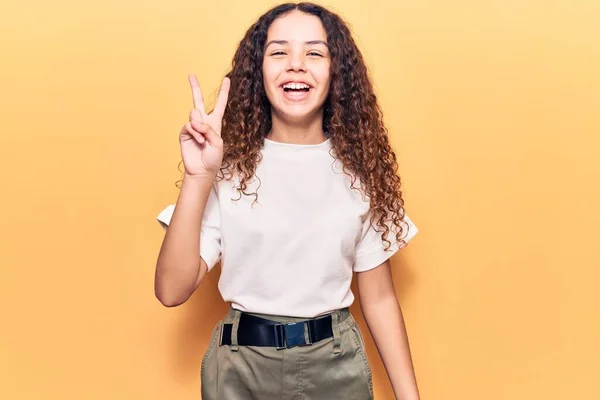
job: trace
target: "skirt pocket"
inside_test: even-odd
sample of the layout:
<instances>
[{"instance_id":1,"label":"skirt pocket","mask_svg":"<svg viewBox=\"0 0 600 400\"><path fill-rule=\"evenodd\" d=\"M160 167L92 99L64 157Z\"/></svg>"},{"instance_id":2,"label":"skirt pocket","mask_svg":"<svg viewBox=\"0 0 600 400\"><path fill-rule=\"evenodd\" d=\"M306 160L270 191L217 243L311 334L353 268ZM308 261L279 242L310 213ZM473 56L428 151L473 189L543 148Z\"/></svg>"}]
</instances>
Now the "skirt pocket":
<instances>
[{"instance_id":1,"label":"skirt pocket","mask_svg":"<svg viewBox=\"0 0 600 400\"><path fill-rule=\"evenodd\" d=\"M223 322L219 321L213 330L209 345L202 359L201 368L201 383L202 399L211 399L216 398L216 393L218 374L218 369L217 360L215 352L219 342L221 331L221 329Z\"/></svg>"},{"instance_id":2,"label":"skirt pocket","mask_svg":"<svg viewBox=\"0 0 600 400\"><path fill-rule=\"evenodd\" d=\"M353 338L357 347L357 351L360 355L362 359L364 368L368 378L369 391L371 396L373 396L372 371L370 367L366 353L364 339L358 325L354 324L351 329L353 333Z\"/></svg>"}]
</instances>

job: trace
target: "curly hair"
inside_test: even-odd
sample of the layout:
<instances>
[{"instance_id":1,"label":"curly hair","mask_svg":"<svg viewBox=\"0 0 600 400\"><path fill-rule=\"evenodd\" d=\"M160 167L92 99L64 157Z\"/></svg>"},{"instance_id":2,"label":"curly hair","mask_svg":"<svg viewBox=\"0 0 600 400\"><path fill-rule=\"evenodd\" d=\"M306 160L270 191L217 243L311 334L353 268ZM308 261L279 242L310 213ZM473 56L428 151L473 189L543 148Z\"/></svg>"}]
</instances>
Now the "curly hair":
<instances>
[{"instance_id":1,"label":"curly hair","mask_svg":"<svg viewBox=\"0 0 600 400\"><path fill-rule=\"evenodd\" d=\"M400 177L396 173L398 167L396 156L389 143L387 131L366 65L348 27L339 16L316 4L303 2L282 4L273 8L260 17L248 30L238 46L232 61L231 69L227 74L231 81L229 98L222 122L222 137L224 145L223 163L217 180L230 179L235 172L240 178L238 191L242 195L255 195L255 202L259 193L246 193L247 184L254 175L258 164L262 160L261 151L265 138L271 130L271 106L264 89L262 67L268 29L275 20L291 11L296 10L319 17L326 31L331 57L331 82L328 96L324 104L323 129L332 146L332 155L342 162L344 173L351 178L351 188L356 190L355 183L359 179L361 192L369 198L372 224L375 220L382 229L381 239L387 244L386 250L392 246L387 237L391 231L386 222L391 221L397 228L395 235L401 247L405 245L402 225L404 214Z\"/></svg>"}]
</instances>

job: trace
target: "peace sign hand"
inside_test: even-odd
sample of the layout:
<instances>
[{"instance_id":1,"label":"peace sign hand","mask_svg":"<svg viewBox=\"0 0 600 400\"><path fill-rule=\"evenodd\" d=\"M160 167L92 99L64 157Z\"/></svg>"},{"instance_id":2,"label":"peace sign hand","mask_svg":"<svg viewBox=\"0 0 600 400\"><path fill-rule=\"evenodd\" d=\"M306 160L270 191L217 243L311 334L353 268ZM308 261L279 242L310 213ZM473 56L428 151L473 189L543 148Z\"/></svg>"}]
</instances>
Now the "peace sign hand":
<instances>
[{"instance_id":1,"label":"peace sign hand","mask_svg":"<svg viewBox=\"0 0 600 400\"><path fill-rule=\"evenodd\" d=\"M223 155L223 143L221 136L222 119L225 111L230 85L229 77L224 78L215 108L211 114L206 114L203 98L197 78L191 74L189 78L193 96L194 108L190 111L189 122L185 124L180 133L180 145L186 175L215 175L221 166Z\"/></svg>"}]
</instances>

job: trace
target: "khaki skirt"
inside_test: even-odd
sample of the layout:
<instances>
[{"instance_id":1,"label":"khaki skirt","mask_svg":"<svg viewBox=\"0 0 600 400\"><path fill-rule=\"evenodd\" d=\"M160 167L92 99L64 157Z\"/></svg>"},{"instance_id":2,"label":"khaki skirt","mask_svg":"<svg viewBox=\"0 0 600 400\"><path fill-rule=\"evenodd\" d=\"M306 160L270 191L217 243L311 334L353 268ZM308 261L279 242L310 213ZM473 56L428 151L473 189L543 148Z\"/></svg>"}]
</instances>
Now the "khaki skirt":
<instances>
[{"instance_id":1,"label":"khaki skirt","mask_svg":"<svg viewBox=\"0 0 600 400\"><path fill-rule=\"evenodd\" d=\"M220 339L223 324L233 324L236 319L239 321L240 312L231 308L224 319L219 322L213 331L210 344L202 360L201 373L201 391L203 400L341 400L362 400L373 399L372 375L365 351L363 337L353 317L346 308L332 313L332 322L333 337L309 345L280 349L272 347L220 345ZM299 322L305 319L251 313L251 315L283 323Z\"/></svg>"}]
</instances>

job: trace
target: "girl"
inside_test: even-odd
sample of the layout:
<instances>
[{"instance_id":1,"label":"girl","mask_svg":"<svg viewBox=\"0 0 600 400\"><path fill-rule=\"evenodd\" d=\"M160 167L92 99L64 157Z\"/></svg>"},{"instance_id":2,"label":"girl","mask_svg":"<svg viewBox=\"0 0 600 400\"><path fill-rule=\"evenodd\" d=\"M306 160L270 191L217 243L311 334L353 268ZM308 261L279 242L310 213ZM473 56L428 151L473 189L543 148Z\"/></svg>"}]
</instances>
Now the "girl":
<instances>
[{"instance_id":1,"label":"girl","mask_svg":"<svg viewBox=\"0 0 600 400\"><path fill-rule=\"evenodd\" d=\"M346 24L338 16L314 3L282 4L268 11L249 29L238 48L212 113L206 113L197 78L189 77L195 106L179 136L185 172L176 205L167 207L158 217L166 232L156 265L155 292L162 304L169 307L183 304L220 259L222 267L219 288L224 300L232 304L229 312L216 326L201 366L202 399L268 399L373 399L371 372L365 353L363 337L348 309L354 298L349 286L356 271L361 309L391 381L397 399L419 399L404 322L391 279L389 258L418 232L404 212L395 154L391 149L366 66Z\"/></svg>"}]
</instances>

